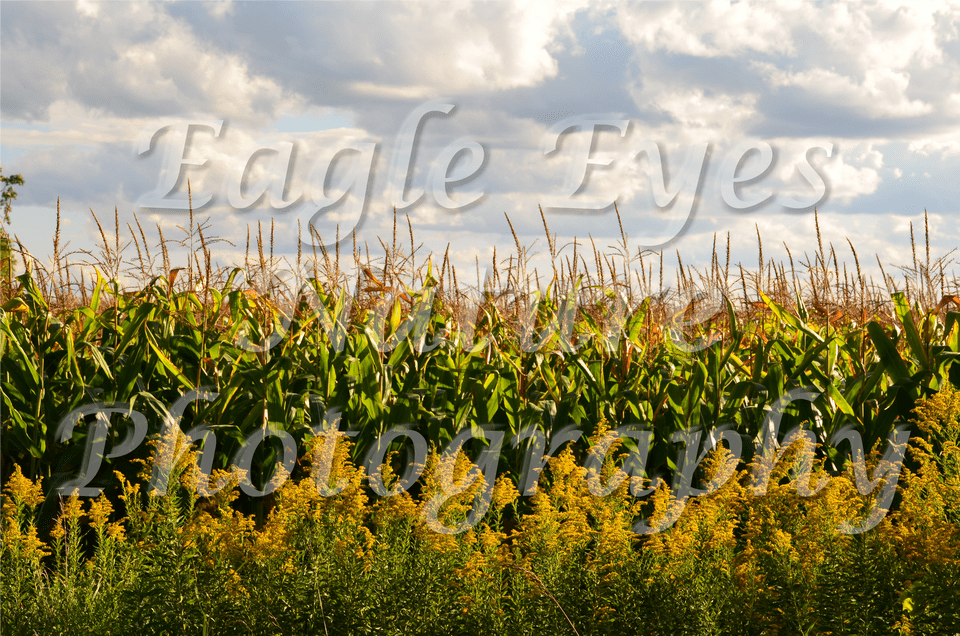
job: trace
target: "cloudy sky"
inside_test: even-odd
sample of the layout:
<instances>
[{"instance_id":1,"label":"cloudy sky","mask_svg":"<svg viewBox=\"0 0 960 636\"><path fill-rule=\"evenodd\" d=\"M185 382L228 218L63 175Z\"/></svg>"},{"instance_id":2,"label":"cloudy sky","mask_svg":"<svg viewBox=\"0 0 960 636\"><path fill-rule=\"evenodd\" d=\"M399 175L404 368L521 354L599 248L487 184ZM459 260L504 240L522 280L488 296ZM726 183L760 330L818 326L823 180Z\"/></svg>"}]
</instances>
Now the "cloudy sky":
<instances>
[{"instance_id":1,"label":"cloudy sky","mask_svg":"<svg viewBox=\"0 0 960 636\"><path fill-rule=\"evenodd\" d=\"M373 251L392 233L395 205L405 232L408 217L425 254L447 249L460 268L515 249L506 213L523 243L534 244L542 267L547 249L538 205L567 256L574 238L604 247L620 238L615 200L632 250L667 251L667 264L708 265L715 232L721 246L731 234L734 262L757 263L756 226L764 238L765 257L815 251L814 208L818 209L824 238L849 260L848 236L872 273L875 253L890 269L911 263L909 223L922 232L924 209L929 210L934 257L960 245L960 196L960 5L946 3L718 2L538 2L315 2L247 3L3 2L0 10L3 173L24 175L10 227L40 259L50 256L57 198L62 212L62 239L73 249L91 249L99 235L89 210L111 225L116 206L125 242L136 213L155 249L158 223L168 240L182 237L189 178L198 220L209 218L209 233L234 242L217 244L221 263L241 262L247 227L275 222L276 254L295 254L297 231L313 225L326 244L355 235Z\"/></svg>"}]
</instances>

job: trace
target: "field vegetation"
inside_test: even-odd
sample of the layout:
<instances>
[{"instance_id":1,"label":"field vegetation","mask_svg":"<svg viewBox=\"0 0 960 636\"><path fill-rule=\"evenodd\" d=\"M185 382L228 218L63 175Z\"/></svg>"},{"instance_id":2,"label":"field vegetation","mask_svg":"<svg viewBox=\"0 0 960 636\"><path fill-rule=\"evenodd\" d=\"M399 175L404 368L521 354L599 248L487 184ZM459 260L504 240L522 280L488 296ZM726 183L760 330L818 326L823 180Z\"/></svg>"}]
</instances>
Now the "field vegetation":
<instances>
[{"instance_id":1,"label":"field vegetation","mask_svg":"<svg viewBox=\"0 0 960 636\"><path fill-rule=\"evenodd\" d=\"M143 226L103 228L98 252L70 252L57 233L48 264L14 248L26 271L8 283L1 318L4 633L366 633L773 634L960 633L960 394L960 286L949 254L932 258L928 241L911 244L913 260L877 282L863 274L855 245L823 245L787 264L765 260L761 235L755 267L730 263L730 237L715 246L709 268L684 267L681 255L631 251L628 236L604 252L592 242L560 246L543 218L549 271L533 268L533 250L516 239L515 252L463 273L441 255L421 255L409 222L373 252L350 236L327 249L319 236L298 243L296 257L275 258L272 226L249 231L242 267L219 267L212 256L218 241L191 213L180 237L151 243ZM401 426L428 441L429 455L417 462L410 434L376 447L382 436ZM903 431L910 433L901 473L882 473ZM252 436L262 438L242 475L230 470ZM900 474L895 497L877 518L880 492ZM420 479L387 497L414 463ZM442 452L465 430L471 432L459 453ZM162 435L172 420L194 440ZM99 497L67 497L73 487L103 491ZM493 450L493 472L470 470ZM761 496L755 484L765 465L772 471ZM542 470L530 458L540 447L550 456ZM343 435L322 451L334 421ZM284 469L284 448L293 445L296 462ZM785 405L780 398L798 390L809 396ZM764 451L785 444L773 467ZM836 252L848 250L854 261L850 272ZM175 264L171 245L190 256ZM90 406L116 409L109 420Z\"/></svg>"}]
</instances>

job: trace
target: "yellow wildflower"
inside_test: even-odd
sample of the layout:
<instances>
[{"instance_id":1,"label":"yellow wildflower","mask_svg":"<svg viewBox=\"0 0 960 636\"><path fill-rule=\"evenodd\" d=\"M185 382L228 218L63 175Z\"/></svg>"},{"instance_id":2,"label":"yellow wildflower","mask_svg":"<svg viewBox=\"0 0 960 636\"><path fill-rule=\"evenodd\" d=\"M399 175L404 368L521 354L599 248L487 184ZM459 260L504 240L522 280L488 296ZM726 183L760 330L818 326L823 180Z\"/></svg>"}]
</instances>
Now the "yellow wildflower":
<instances>
[{"instance_id":1,"label":"yellow wildflower","mask_svg":"<svg viewBox=\"0 0 960 636\"><path fill-rule=\"evenodd\" d=\"M88 515L91 527L97 530L103 528L109 520L110 516L113 511L112 503L107 499L105 494L102 493L98 498L90 502Z\"/></svg>"},{"instance_id":2,"label":"yellow wildflower","mask_svg":"<svg viewBox=\"0 0 960 636\"><path fill-rule=\"evenodd\" d=\"M125 529L122 522L114 522L107 525L106 533L112 539L119 541L125 541Z\"/></svg>"},{"instance_id":3,"label":"yellow wildflower","mask_svg":"<svg viewBox=\"0 0 960 636\"><path fill-rule=\"evenodd\" d=\"M15 465L14 472L8 479L5 491L7 496L2 507L4 518L9 518L15 515L24 506L32 510L43 502L42 477L38 479L35 483L23 475L19 465Z\"/></svg>"},{"instance_id":4,"label":"yellow wildflower","mask_svg":"<svg viewBox=\"0 0 960 636\"><path fill-rule=\"evenodd\" d=\"M32 561L36 562L45 557L50 555L50 552L43 550L45 544L38 538L37 534L36 527L31 523L23 540L23 556Z\"/></svg>"},{"instance_id":5,"label":"yellow wildflower","mask_svg":"<svg viewBox=\"0 0 960 636\"><path fill-rule=\"evenodd\" d=\"M502 511L506 506L511 505L518 499L519 493L514 485L512 480L506 475L501 475L495 482L492 501L493 507L496 511Z\"/></svg>"}]
</instances>

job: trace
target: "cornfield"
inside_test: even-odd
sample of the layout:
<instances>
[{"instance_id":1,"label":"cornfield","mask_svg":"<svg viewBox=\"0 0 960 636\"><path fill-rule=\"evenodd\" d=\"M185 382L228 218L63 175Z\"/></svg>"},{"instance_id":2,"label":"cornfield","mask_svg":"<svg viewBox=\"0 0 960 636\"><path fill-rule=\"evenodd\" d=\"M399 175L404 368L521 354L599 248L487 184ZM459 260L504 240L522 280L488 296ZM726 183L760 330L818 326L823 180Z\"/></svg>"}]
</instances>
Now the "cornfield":
<instances>
[{"instance_id":1,"label":"cornfield","mask_svg":"<svg viewBox=\"0 0 960 636\"><path fill-rule=\"evenodd\" d=\"M931 260L929 245L906 266L877 284L864 275L853 243L854 272L820 239L812 256L785 264L765 260L758 232L758 268L730 267L730 237L701 272L677 260L676 287L664 287L665 253L631 252L627 234L613 250L561 249L543 217L550 272L531 267L532 251L517 239L515 254L493 256L486 276L453 268L448 254L421 256L408 220L409 248L396 230L378 257L349 237L328 250L318 235L299 243L295 260L273 257L273 228L249 231L243 267L220 267L211 258L216 238L191 213L182 239L149 245L143 226L101 230L100 253L67 253L57 230L51 264L14 249L27 268L4 300L0 319L4 501L4 618L17 633L121 633L124 625L151 633L518 633L539 627L554 633L960 633L960 525L956 393L960 378L960 280L947 275L950 254ZM901 437L903 473L890 509L868 523L884 481L877 476ZM778 431L810 442L810 454L781 449L759 497L746 485L778 442ZM170 244L187 250L187 267L172 267ZM310 479L323 456L324 480ZM824 485L801 498L817 475ZM324 438L341 440L318 455ZM840 532L861 522L867 532Z\"/></svg>"}]
</instances>

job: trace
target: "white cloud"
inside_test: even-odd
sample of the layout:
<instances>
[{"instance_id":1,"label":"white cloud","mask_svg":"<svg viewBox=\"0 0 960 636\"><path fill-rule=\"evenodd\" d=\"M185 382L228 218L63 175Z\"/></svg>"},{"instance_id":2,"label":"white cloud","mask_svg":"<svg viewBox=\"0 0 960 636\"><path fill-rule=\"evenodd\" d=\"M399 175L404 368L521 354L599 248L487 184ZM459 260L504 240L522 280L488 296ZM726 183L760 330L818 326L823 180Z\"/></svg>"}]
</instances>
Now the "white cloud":
<instances>
[{"instance_id":1,"label":"white cloud","mask_svg":"<svg viewBox=\"0 0 960 636\"><path fill-rule=\"evenodd\" d=\"M442 3L383 4L376 9L389 17L373 29L363 27L347 30L354 46L371 53L365 62L357 60L363 66L390 67L389 76L378 76L376 81L402 98L424 98L428 88L434 93L463 92L532 86L556 74L558 65L548 50L571 12L548 3L528 2L505 5L484 3ZM360 87L367 88L368 81L360 80Z\"/></svg>"},{"instance_id":2,"label":"white cloud","mask_svg":"<svg viewBox=\"0 0 960 636\"><path fill-rule=\"evenodd\" d=\"M622 7L619 16L622 31L629 40L648 51L647 57L669 54L716 60L724 57L747 73L759 72L767 85L753 85L752 92L759 94L778 87L797 87L822 108L850 109L867 118L892 117L914 117L933 113L938 105L910 94L938 92L932 86L933 77L956 74L956 60L951 60L951 70L942 69L945 42L956 37L957 6L943 3L928 3L906 7L890 2L863 4L791 2L737 2L716 1L703 3L643 4ZM660 82L674 82L678 79L666 69L655 70ZM923 81L917 86L911 84L911 76L923 70ZM716 80L706 73L700 78L707 84Z\"/></svg>"},{"instance_id":3,"label":"white cloud","mask_svg":"<svg viewBox=\"0 0 960 636\"><path fill-rule=\"evenodd\" d=\"M832 158L823 163L822 171L830 186L830 202L835 205L837 203L848 204L857 197L874 193L880 184L881 180L879 170L883 164L883 157L881 153L873 148L872 144L868 144L866 149L856 153L838 153Z\"/></svg>"},{"instance_id":4,"label":"white cloud","mask_svg":"<svg viewBox=\"0 0 960 636\"><path fill-rule=\"evenodd\" d=\"M99 14L99 3L89 0L77 0L77 10L84 15L90 17L97 17Z\"/></svg>"},{"instance_id":5,"label":"white cloud","mask_svg":"<svg viewBox=\"0 0 960 636\"><path fill-rule=\"evenodd\" d=\"M204 3L210 15L218 19L222 19L233 14L234 12L234 5L233 0L218 0L216 1Z\"/></svg>"},{"instance_id":6,"label":"white cloud","mask_svg":"<svg viewBox=\"0 0 960 636\"><path fill-rule=\"evenodd\" d=\"M636 4L625 7L620 13L621 26L624 34L631 40L652 50L702 57L735 56L748 52L775 53L793 55L796 49L784 24L798 11L800 3L768 3L712 1L700 3L652 4Z\"/></svg>"},{"instance_id":7,"label":"white cloud","mask_svg":"<svg viewBox=\"0 0 960 636\"><path fill-rule=\"evenodd\" d=\"M911 141L908 146L909 151L925 157L937 154L942 158L960 154L960 133L954 131L945 134L932 137L928 137Z\"/></svg>"},{"instance_id":8,"label":"white cloud","mask_svg":"<svg viewBox=\"0 0 960 636\"><path fill-rule=\"evenodd\" d=\"M909 74L898 73L890 69L868 69L862 82L858 83L851 78L826 69L819 68L795 73L782 72L767 65L766 70L772 86L799 86L809 94L820 98L826 103L838 105L853 109L870 117L908 117L927 114L933 111L933 106L920 100L909 100L906 94L909 83Z\"/></svg>"},{"instance_id":9,"label":"white cloud","mask_svg":"<svg viewBox=\"0 0 960 636\"><path fill-rule=\"evenodd\" d=\"M561 187L570 155L542 156L543 114L609 112L634 122L628 139L606 132L599 135L595 155L615 158L612 168L592 170L586 193L619 198L626 232L641 238L657 212L650 206L649 161L632 161L627 152L641 139L660 143L670 175L676 176L692 143L708 142L712 146L694 222L678 241L685 263L706 259L713 230L751 237L758 221L765 239L789 235L791 247L810 247L812 222L774 202L758 211L732 212L723 207L717 173L726 154L744 139L767 140L777 151L775 168L750 188L806 200L811 188L796 170L810 144L836 142L835 156L810 155L830 189L820 209L823 228L855 233L866 248L896 256L895 239L884 234L893 217L876 216L872 207L901 211L916 203L918 181L909 175L931 175L922 194L938 202L954 200L954 163L943 161L960 152L960 109L957 7L948 4L896 5L793 2L626 3L548 2L339 3L87 4L4 3L2 53L3 151L29 181L20 202L50 207L58 194L72 211L120 207L121 224L158 179L158 156L136 158L131 147L141 129L166 118L227 119L221 140L198 135L190 155L211 160L207 168L186 170L195 192L223 193L224 175L238 171L254 149L296 139L299 144L290 191L309 191L308 169L349 140L377 141L379 150L361 242L393 232L386 180L398 126L419 102L444 97L459 107L451 116L430 118L419 146L411 187L430 190L426 180L441 149L461 136L481 141L488 150L488 165L474 182L454 188L454 199L482 189L488 199L464 213L440 209L430 197L407 211L426 250L442 250L451 241L451 258L464 266L489 262L494 244L501 256L513 243L503 212L508 212L522 241L543 237L537 204ZM261 207L239 213L223 205L201 212L214 215L216 233L244 245L246 224L276 220L278 243L290 247L298 213ZM563 241L592 234L602 246L620 234L613 212L589 216L553 214L547 220ZM310 123L330 117L349 120L349 127L311 132ZM277 176L268 161L253 164L249 184ZM167 231L183 221L172 212L156 215ZM297 121L296 133L275 132L277 121ZM77 222L70 231L91 231L89 223Z\"/></svg>"},{"instance_id":10,"label":"white cloud","mask_svg":"<svg viewBox=\"0 0 960 636\"><path fill-rule=\"evenodd\" d=\"M656 82L648 82L644 88L655 95L654 100L655 105L671 116L677 129L676 134L687 140L706 137L712 142L742 134L745 125L756 113L756 96L752 94L731 95L723 93L707 95L703 89L694 87L677 90L669 85Z\"/></svg>"},{"instance_id":11,"label":"white cloud","mask_svg":"<svg viewBox=\"0 0 960 636\"><path fill-rule=\"evenodd\" d=\"M808 17L813 19L812 28L823 36L830 47L840 53L858 60L861 69L877 68L904 69L914 63L925 69L942 61L943 53L935 35L939 22L955 23L958 8L950 2L928 2L909 5L886 0L872 4L854 4L838 3L825 5L818 12L810 4Z\"/></svg>"},{"instance_id":12,"label":"white cloud","mask_svg":"<svg viewBox=\"0 0 960 636\"><path fill-rule=\"evenodd\" d=\"M228 117L249 119L269 113L281 106L297 102L297 96L289 96L271 79L249 73L245 62L239 54L220 51L200 40L185 21L170 16L163 5L112 3L108 5L77 4L78 15L58 14L43 34L27 29L18 32L15 38L3 38L4 91L8 88L8 74L15 78L15 98L36 100L27 107L13 110L49 117L48 109L57 101L75 101L84 106L127 117L156 113L209 111ZM38 48L52 55L49 48L36 44L52 32L58 37L59 55L38 66L31 61ZM38 93L31 88L38 83L50 87ZM29 24L29 29L40 29L37 24ZM4 108L9 104L5 94Z\"/></svg>"}]
</instances>

